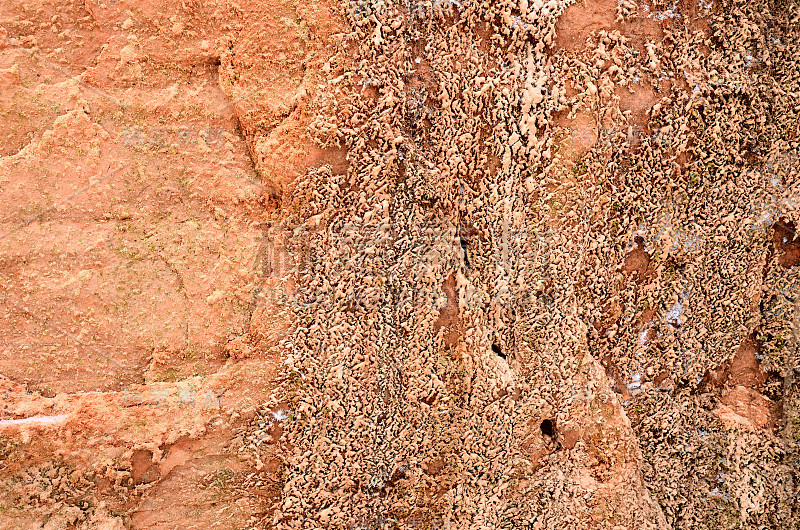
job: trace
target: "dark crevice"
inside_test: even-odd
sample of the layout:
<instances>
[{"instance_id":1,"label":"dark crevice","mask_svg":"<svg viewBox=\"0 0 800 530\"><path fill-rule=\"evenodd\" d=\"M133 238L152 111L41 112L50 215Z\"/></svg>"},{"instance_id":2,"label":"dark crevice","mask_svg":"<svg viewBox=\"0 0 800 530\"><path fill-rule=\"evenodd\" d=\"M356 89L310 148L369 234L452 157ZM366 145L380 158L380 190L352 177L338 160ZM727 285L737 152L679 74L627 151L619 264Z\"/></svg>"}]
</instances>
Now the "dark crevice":
<instances>
[{"instance_id":1,"label":"dark crevice","mask_svg":"<svg viewBox=\"0 0 800 530\"><path fill-rule=\"evenodd\" d=\"M545 419L541 422L540 427L542 434L552 439L556 437L556 430L555 421L550 419Z\"/></svg>"},{"instance_id":2,"label":"dark crevice","mask_svg":"<svg viewBox=\"0 0 800 530\"><path fill-rule=\"evenodd\" d=\"M496 344L492 344L491 348L494 353L500 357L506 360L507 356L507 355L502 352L502 350L499 345Z\"/></svg>"},{"instance_id":3,"label":"dark crevice","mask_svg":"<svg viewBox=\"0 0 800 530\"><path fill-rule=\"evenodd\" d=\"M462 249L465 266L468 268L470 267L469 256L468 251L469 241L463 237L459 236L460 245Z\"/></svg>"}]
</instances>

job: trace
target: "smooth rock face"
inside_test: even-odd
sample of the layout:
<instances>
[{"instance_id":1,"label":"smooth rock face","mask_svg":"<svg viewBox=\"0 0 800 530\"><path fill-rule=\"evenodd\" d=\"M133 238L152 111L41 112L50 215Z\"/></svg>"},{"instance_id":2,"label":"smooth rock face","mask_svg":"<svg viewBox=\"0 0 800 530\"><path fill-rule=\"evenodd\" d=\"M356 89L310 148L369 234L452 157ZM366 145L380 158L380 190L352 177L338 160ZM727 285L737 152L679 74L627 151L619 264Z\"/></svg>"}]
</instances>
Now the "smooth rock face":
<instances>
[{"instance_id":1,"label":"smooth rock face","mask_svg":"<svg viewBox=\"0 0 800 530\"><path fill-rule=\"evenodd\" d=\"M800 31L797 2L476 1L252 1L5 1L0 17L0 528L795 528L800 517L796 476L800 435L800 266L798 152L800 141Z\"/></svg>"}]
</instances>

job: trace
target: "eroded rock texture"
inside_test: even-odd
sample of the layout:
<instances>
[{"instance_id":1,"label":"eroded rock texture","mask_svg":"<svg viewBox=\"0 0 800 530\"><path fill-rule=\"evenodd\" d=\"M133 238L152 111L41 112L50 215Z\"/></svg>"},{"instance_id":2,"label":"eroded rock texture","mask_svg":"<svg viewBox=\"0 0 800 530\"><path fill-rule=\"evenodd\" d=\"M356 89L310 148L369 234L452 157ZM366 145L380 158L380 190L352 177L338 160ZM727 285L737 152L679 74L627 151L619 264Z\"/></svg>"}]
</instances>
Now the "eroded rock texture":
<instances>
[{"instance_id":1,"label":"eroded rock texture","mask_svg":"<svg viewBox=\"0 0 800 530\"><path fill-rule=\"evenodd\" d=\"M0 281L3 309L0 525L12 528L797 528L800 425L800 266L798 152L800 129L800 3L789 1L354 0L338 2L172 2L144 5L137 0L61 3L17 1L0 14L0 81L2 100Z\"/></svg>"},{"instance_id":2,"label":"eroded rock texture","mask_svg":"<svg viewBox=\"0 0 800 530\"><path fill-rule=\"evenodd\" d=\"M293 193L292 247L299 259L295 331L287 342L287 394L295 413L286 440L291 445L283 502L274 519L288 525L447 524L456 527L654 527L789 526L796 524L796 447L791 428L794 408L778 406L794 399L797 362L795 226L798 202L796 5L760 3L713 5L584 5L555 2L358 3L348 6L352 31L331 61L333 98L316 124L320 143L347 147L350 170L342 175L322 169L299 181Z\"/></svg>"}]
</instances>

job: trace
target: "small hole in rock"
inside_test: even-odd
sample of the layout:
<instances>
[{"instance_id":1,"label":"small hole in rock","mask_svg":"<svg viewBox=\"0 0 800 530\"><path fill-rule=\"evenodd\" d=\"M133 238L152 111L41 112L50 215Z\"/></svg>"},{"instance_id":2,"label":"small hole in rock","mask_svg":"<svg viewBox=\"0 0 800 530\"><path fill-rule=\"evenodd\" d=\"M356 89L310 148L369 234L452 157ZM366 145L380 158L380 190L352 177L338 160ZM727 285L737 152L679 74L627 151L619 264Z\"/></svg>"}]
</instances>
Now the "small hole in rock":
<instances>
[{"instance_id":1,"label":"small hole in rock","mask_svg":"<svg viewBox=\"0 0 800 530\"><path fill-rule=\"evenodd\" d=\"M548 419L544 419L541 423L540 427L542 434L547 436L554 439L556 433L554 420Z\"/></svg>"},{"instance_id":2,"label":"small hole in rock","mask_svg":"<svg viewBox=\"0 0 800 530\"><path fill-rule=\"evenodd\" d=\"M492 344L491 348L494 353L500 357L504 359L508 358L507 357L506 354L503 353L500 347L496 344Z\"/></svg>"}]
</instances>

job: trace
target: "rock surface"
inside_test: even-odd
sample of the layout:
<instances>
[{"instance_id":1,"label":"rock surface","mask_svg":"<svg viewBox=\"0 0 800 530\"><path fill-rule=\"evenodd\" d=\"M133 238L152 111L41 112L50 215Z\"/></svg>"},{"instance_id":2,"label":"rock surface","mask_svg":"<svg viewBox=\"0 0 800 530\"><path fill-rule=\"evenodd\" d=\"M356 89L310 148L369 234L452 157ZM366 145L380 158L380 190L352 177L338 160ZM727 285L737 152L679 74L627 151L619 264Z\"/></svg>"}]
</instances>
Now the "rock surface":
<instances>
[{"instance_id":1,"label":"rock surface","mask_svg":"<svg viewBox=\"0 0 800 530\"><path fill-rule=\"evenodd\" d=\"M800 3L789 1L423 0L276 1L6 0L0 13L0 472L0 528L162 529L193 528L799 528L800 318L800 165Z\"/></svg>"}]
</instances>

